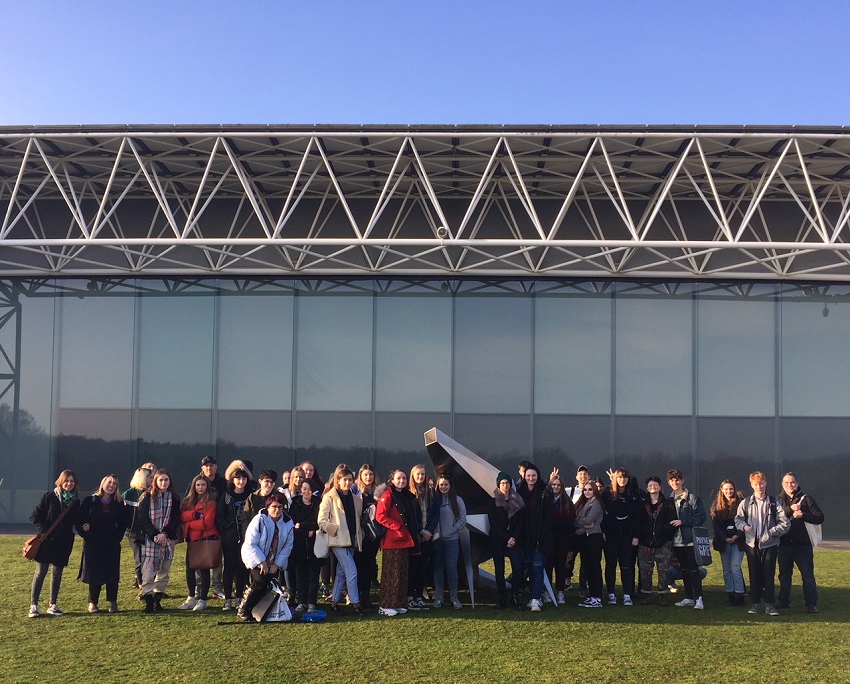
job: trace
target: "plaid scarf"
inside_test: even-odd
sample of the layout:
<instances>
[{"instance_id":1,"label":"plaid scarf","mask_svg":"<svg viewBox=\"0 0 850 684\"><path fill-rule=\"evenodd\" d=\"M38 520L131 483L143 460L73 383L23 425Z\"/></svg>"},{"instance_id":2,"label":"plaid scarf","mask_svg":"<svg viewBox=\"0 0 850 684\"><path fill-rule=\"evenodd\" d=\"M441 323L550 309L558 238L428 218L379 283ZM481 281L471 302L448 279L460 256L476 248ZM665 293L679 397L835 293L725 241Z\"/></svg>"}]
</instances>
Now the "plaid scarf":
<instances>
[{"instance_id":1,"label":"plaid scarf","mask_svg":"<svg viewBox=\"0 0 850 684\"><path fill-rule=\"evenodd\" d=\"M143 562L143 568L157 573L161 568L164 560L173 558L174 545L170 543L163 546L156 544L152 538L146 538L142 548ZM164 528L166 522L170 520L173 501L171 492L165 491L158 496L151 499L150 508L150 520L154 528L160 530Z\"/></svg>"}]
</instances>

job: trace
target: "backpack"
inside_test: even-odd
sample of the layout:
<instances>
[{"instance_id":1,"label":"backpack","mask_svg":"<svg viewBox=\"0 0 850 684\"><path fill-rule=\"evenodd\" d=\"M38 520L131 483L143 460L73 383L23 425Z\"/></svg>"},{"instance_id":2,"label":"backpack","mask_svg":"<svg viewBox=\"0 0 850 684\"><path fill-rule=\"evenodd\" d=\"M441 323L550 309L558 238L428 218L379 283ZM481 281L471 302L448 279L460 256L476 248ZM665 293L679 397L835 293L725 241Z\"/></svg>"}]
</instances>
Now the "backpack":
<instances>
[{"instance_id":1,"label":"backpack","mask_svg":"<svg viewBox=\"0 0 850 684\"><path fill-rule=\"evenodd\" d=\"M378 541L386 533L386 527L376 520L376 503L372 503L363 510L361 516L361 526L368 541L373 542Z\"/></svg>"}]
</instances>

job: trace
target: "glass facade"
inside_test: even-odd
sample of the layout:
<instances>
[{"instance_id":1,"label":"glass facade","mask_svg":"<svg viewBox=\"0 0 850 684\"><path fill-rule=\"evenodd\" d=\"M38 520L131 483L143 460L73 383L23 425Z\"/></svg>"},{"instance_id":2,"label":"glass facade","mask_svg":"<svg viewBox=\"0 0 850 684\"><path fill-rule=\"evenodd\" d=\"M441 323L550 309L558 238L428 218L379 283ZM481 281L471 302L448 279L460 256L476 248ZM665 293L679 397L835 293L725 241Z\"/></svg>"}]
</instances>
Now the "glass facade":
<instances>
[{"instance_id":1,"label":"glass facade","mask_svg":"<svg viewBox=\"0 0 850 684\"><path fill-rule=\"evenodd\" d=\"M236 456L279 472L309 458L324 476L340 463L374 462L380 475L427 460L422 433L435 426L500 468L514 473L518 459L531 458L546 472L557 465L568 478L580 463L597 473L622 465L641 478L678 466L708 504L722 479L731 478L745 491L748 472L762 469L777 492L783 472L792 469L825 510L827 536L850 535L850 523L838 508L839 484L850 467L850 388L845 340L850 336L850 287L735 283L532 280L312 279L0 279L5 306L0 314L0 374L0 522L25 522L35 502L64 467L76 470L86 491L113 472L125 487L135 466L148 459L170 470L180 486L190 481L203 457L215 454L223 468Z\"/></svg>"}]
</instances>

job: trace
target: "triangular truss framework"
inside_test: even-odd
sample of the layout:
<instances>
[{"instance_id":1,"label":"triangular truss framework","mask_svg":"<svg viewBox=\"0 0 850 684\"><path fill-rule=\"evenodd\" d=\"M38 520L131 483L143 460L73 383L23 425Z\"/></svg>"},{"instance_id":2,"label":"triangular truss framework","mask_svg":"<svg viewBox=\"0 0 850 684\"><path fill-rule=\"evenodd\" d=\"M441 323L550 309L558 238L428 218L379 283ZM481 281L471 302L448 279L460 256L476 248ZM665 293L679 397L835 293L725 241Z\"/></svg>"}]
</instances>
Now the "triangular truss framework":
<instances>
[{"instance_id":1,"label":"triangular truss framework","mask_svg":"<svg viewBox=\"0 0 850 684\"><path fill-rule=\"evenodd\" d=\"M843 129L800 128L444 127L423 128L353 127L242 127L211 129L151 126L122 129L0 128L0 276L123 275L276 275L470 276L686 279L850 280L850 132Z\"/></svg>"}]
</instances>

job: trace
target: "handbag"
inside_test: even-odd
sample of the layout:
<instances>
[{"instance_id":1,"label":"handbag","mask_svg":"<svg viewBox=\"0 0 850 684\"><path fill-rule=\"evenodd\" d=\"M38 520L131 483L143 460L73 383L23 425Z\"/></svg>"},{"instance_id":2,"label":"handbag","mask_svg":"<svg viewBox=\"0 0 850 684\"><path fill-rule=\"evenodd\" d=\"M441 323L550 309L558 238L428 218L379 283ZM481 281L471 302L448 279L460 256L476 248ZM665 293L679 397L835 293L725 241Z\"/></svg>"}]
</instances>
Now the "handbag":
<instances>
[{"instance_id":1,"label":"handbag","mask_svg":"<svg viewBox=\"0 0 850 684\"><path fill-rule=\"evenodd\" d=\"M697 565L702 566L710 565L713 560L711 550L711 541L709 535L708 529L704 527L692 527L692 533L694 554Z\"/></svg>"},{"instance_id":2,"label":"handbag","mask_svg":"<svg viewBox=\"0 0 850 684\"><path fill-rule=\"evenodd\" d=\"M361 526L368 541L373 542L378 541L386 532L386 527L380 523L375 519L376 509L376 504L371 504L362 512L361 519Z\"/></svg>"},{"instance_id":3,"label":"handbag","mask_svg":"<svg viewBox=\"0 0 850 684\"><path fill-rule=\"evenodd\" d=\"M329 541L328 534L320 529L316 533L316 534L313 552L316 558L327 558L329 554Z\"/></svg>"},{"instance_id":4,"label":"handbag","mask_svg":"<svg viewBox=\"0 0 850 684\"><path fill-rule=\"evenodd\" d=\"M221 540L217 538L210 538L197 541L192 541L188 543L188 560L190 569L197 570L206 570L219 567L221 563Z\"/></svg>"},{"instance_id":5,"label":"handbag","mask_svg":"<svg viewBox=\"0 0 850 684\"><path fill-rule=\"evenodd\" d=\"M31 537L26 540L22 549L22 556L29 560L35 560L43 542L49 537L73 506L66 506L62 511L60 515L48 529L42 534L38 534Z\"/></svg>"},{"instance_id":6,"label":"handbag","mask_svg":"<svg viewBox=\"0 0 850 684\"><path fill-rule=\"evenodd\" d=\"M804 522L812 547L815 548L819 545L823 538L822 525L819 524ZM800 500L801 504L805 496L805 495L803 495Z\"/></svg>"}]
</instances>

